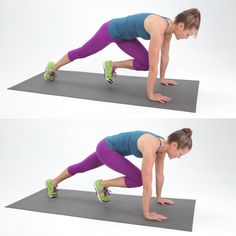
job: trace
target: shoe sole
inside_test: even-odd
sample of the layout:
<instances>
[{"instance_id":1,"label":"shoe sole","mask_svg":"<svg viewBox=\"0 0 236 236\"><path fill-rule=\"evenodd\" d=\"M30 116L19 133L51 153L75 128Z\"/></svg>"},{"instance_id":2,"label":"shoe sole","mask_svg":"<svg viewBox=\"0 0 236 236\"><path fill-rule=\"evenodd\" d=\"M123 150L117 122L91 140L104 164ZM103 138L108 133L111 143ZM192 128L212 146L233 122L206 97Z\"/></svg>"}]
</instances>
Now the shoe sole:
<instances>
[{"instance_id":1,"label":"shoe sole","mask_svg":"<svg viewBox=\"0 0 236 236\"><path fill-rule=\"evenodd\" d=\"M95 189L98 200L102 203L107 203L110 201L102 201L100 198L99 193L96 187L96 185L97 184L93 183L94 189Z\"/></svg>"},{"instance_id":2,"label":"shoe sole","mask_svg":"<svg viewBox=\"0 0 236 236\"><path fill-rule=\"evenodd\" d=\"M104 77L108 83L112 84L113 82L113 80L107 79L105 75L106 75L105 64L106 63L103 63Z\"/></svg>"}]
</instances>

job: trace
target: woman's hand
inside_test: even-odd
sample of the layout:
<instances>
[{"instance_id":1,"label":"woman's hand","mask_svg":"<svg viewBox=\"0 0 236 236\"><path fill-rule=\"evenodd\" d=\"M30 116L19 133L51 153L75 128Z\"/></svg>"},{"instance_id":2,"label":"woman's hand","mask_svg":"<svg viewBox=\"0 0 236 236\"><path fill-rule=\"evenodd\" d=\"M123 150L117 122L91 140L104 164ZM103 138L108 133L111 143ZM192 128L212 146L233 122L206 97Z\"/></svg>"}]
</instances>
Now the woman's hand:
<instances>
[{"instance_id":1,"label":"woman's hand","mask_svg":"<svg viewBox=\"0 0 236 236\"><path fill-rule=\"evenodd\" d=\"M158 214L155 212L149 212L144 215L146 219L151 220L162 221L167 219L167 217L163 215L159 214Z\"/></svg>"},{"instance_id":2,"label":"woman's hand","mask_svg":"<svg viewBox=\"0 0 236 236\"><path fill-rule=\"evenodd\" d=\"M162 79L161 81L160 79L160 82L161 84L166 86L171 85L177 85L177 82L173 80Z\"/></svg>"},{"instance_id":3,"label":"woman's hand","mask_svg":"<svg viewBox=\"0 0 236 236\"><path fill-rule=\"evenodd\" d=\"M175 204L175 202L171 200L162 198L157 198L157 202L162 205L168 204L171 205Z\"/></svg>"},{"instance_id":4,"label":"woman's hand","mask_svg":"<svg viewBox=\"0 0 236 236\"><path fill-rule=\"evenodd\" d=\"M158 93L157 93L150 95L149 98L151 101L157 101L161 103L165 103L171 101L171 98Z\"/></svg>"}]
</instances>

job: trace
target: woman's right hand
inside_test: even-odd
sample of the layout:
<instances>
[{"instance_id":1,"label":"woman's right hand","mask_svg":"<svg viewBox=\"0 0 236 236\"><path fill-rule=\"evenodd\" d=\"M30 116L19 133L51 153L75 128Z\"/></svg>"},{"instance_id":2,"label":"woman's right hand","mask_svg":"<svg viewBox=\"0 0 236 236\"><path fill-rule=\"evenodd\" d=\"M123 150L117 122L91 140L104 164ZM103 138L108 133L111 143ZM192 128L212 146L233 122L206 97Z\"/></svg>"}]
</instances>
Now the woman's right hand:
<instances>
[{"instance_id":1,"label":"woman's right hand","mask_svg":"<svg viewBox=\"0 0 236 236\"><path fill-rule=\"evenodd\" d=\"M168 102L172 99L166 96L163 96L163 95L159 93L154 93L156 94L151 94L153 95L148 96L151 101L157 101L161 103L162 103Z\"/></svg>"},{"instance_id":2,"label":"woman's right hand","mask_svg":"<svg viewBox=\"0 0 236 236\"><path fill-rule=\"evenodd\" d=\"M159 214L158 214L155 212L148 212L148 213L144 215L146 219L151 220L162 221L167 219L167 217L163 215Z\"/></svg>"}]
</instances>

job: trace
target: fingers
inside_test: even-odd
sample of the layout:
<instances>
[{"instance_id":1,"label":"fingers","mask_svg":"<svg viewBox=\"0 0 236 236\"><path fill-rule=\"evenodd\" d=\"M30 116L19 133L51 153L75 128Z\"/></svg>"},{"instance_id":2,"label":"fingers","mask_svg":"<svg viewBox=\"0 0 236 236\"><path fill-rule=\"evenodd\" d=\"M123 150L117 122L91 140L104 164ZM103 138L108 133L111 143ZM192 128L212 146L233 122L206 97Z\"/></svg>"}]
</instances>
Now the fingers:
<instances>
[{"instance_id":1,"label":"fingers","mask_svg":"<svg viewBox=\"0 0 236 236\"><path fill-rule=\"evenodd\" d=\"M155 220L160 221L166 220L167 218L167 217L162 215L158 215L155 219Z\"/></svg>"},{"instance_id":2,"label":"fingers","mask_svg":"<svg viewBox=\"0 0 236 236\"><path fill-rule=\"evenodd\" d=\"M171 98L166 96L161 96L160 101L162 103L168 102L171 101Z\"/></svg>"},{"instance_id":3,"label":"fingers","mask_svg":"<svg viewBox=\"0 0 236 236\"><path fill-rule=\"evenodd\" d=\"M166 86L171 85L177 85L178 83L176 81L172 80L168 80L164 82L161 82L161 84Z\"/></svg>"},{"instance_id":4,"label":"fingers","mask_svg":"<svg viewBox=\"0 0 236 236\"><path fill-rule=\"evenodd\" d=\"M158 202L159 204L164 205L165 205L165 202Z\"/></svg>"}]
</instances>

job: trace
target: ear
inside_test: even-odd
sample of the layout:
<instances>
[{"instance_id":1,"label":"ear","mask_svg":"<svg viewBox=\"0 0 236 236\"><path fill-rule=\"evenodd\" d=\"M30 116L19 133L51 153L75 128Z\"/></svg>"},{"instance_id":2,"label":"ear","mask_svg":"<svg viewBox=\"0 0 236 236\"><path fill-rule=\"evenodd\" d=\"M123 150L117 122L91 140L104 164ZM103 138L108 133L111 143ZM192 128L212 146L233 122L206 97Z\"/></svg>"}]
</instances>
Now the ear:
<instances>
[{"instance_id":1,"label":"ear","mask_svg":"<svg viewBox=\"0 0 236 236\"><path fill-rule=\"evenodd\" d=\"M179 23L178 24L179 29L183 29L184 31L185 27L184 23L181 22Z\"/></svg>"},{"instance_id":2,"label":"ear","mask_svg":"<svg viewBox=\"0 0 236 236\"><path fill-rule=\"evenodd\" d=\"M178 149L178 145L177 142L172 142L171 144L172 148Z\"/></svg>"}]
</instances>

